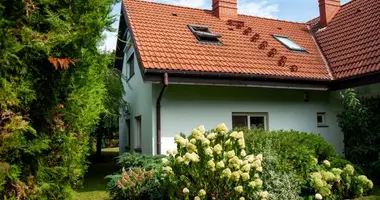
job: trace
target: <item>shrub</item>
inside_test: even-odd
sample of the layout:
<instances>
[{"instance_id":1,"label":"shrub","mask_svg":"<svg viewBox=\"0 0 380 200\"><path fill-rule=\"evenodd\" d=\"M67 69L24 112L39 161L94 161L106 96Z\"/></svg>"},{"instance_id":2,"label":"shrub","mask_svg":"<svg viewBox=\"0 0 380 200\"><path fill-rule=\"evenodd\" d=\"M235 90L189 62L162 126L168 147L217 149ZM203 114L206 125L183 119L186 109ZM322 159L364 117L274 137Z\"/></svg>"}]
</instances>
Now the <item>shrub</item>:
<instances>
[{"instance_id":1,"label":"shrub","mask_svg":"<svg viewBox=\"0 0 380 200\"><path fill-rule=\"evenodd\" d=\"M325 160L322 165L317 165L316 168L317 171L310 174L309 183L310 187L316 192L315 196L321 196L325 199L338 199L355 198L360 197L369 192L373 187L373 182L363 175L356 175L355 170L353 166L348 164L343 169L337 168L331 168L329 161Z\"/></svg>"},{"instance_id":2,"label":"shrub","mask_svg":"<svg viewBox=\"0 0 380 200\"><path fill-rule=\"evenodd\" d=\"M152 155L145 155L134 153L123 153L119 158L118 164L123 168L123 170L121 174L110 175L106 177L109 181L107 185L107 190L110 194L112 198L116 200L133 199L144 199L156 200L165 199L165 192L160 182L162 163L162 158L167 157L163 155L150 156ZM135 186L130 182L125 180L135 180L136 173L139 174L140 172L140 178ZM150 171L154 175L152 176L142 172ZM129 179L127 177L133 177Z\"/></svg>"},{"instance_id":3,"label":"shrub","mask_svg":"<svg viewBox=\"0 0 380 200\"><path fill-rule=\"evenodd\" d=\"M177 145L177 149L167 152L170 154L168 159L163 159L165 173L163 175L166 188L171 199L209 199L213 198L220 199L266 199L269 193L261 190L263 182L259 177L259 173L263 171L261 164L263 158L261 154L256 156L252 155L247 155L245 151L245 142L243 132L236 132L228 133L228 130L224 124L219 124L217 128L206 134L204 126L201 126L193 131L189 137L176 136L175 141Z\"/></svg>"},{"instance_id":4,"label":"shrub","mask_svg":"<svg viewBox=\"0 0 380 200\"><path fill-rule=\"evenodd\" d=\"M301 181L305 181L307 178L309 173L313 170L312 166L317 162L336 157L338 156L333 146L325 141L320 135L310 134L293 131L267 131L260 129L255 129L251 130L246 130L247 134L245 135L248 153L254 153L263 152L265 157L269 149L277 155L277 167L280 172L292 172L296 171L298 177Z\"/></svg>"}]
</instances>

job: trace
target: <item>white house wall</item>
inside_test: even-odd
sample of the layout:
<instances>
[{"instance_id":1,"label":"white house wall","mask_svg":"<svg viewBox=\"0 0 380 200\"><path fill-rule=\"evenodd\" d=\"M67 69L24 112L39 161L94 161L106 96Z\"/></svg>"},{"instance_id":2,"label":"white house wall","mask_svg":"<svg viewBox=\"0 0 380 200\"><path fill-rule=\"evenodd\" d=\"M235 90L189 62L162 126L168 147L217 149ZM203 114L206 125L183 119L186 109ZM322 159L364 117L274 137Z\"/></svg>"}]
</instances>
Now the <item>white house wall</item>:
<instances>
[{"instance_id":1,"label":"white house wall","mask_svg":"<svg viewBox=\"0 0 380 200\"><path fill-rule=\"evenodd\" d=\"M136 55L134 53L133 47L130 47L128 51L125 54L123 68L123 74L126 75L128 68L127 70L126 62L131 56L135 56L134 60L134 70L135 74L132 76L128 82L123 81L123 85L127 95L123 98L129 103L130 113L129 119L131 123L131 149L134 149L138 147L137 130L137 123L134 117L141 116L142 142L142 153L149 154L153 154L153 140L152 135L153 129L152 112L152 85L144 83L142 77L139 67ZM128 134L127 132L128 128L126 124L126 120L128 117L121 117L119 120L119 143L120 153L125 152L125 147L128 146Z\"/></svg>"},{"instance_id":2,"label":"white house wall","mask_svg":"<svg viewBox=\"0 0 380 200\"><path fill-rule=\"evenodd\" d=\"M200 125L204 125L208 129L214 128L220 123L225 123L230 129L232 126L232 112L244 112L248 113L257 112L267 112L268 116L269 130L276 130L282 129L287 130L291 129L306 132L320 133L328 142L334 145L338 153L343 153L343 134L341 133L336 121L336 115L339 110L338 102L336 93L321 91L309 91L310 101L305 103L304 97L305 91L301 90L278 89L258 88L205 86L195 85L170 85L170 83L162 101L162 147L161 152L165 153L167 149L174 148L174 136L180 133L190 134L192 130ZM326 119L328 127L319 128L317 125L317 112L326 112ZM161 86L154 84L153 88L154 99L158 96Z\"/></svg>"}]
</instances>

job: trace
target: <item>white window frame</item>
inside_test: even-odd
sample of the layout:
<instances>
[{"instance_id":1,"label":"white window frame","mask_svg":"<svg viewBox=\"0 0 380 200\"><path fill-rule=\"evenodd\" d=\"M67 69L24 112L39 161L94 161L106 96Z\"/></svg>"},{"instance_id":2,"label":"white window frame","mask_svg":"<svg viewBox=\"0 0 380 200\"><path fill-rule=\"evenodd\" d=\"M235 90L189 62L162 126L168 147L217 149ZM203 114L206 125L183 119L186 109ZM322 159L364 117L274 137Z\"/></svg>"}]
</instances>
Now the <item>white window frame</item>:
<instances>
[{"instance_id":1,"label":"white window frame","mask_svg":"<svg viewBox=\"0 0 380 200\"><path fill-rule=\"evenodd\" d=\"M326 114L326 112L318 112L317 115L317 120L316 118L317 124L317 126L320 127L328 127L327 123L326 122L326 117L327 119ZM318 122L318 117L322 116L320 117L322 117L322 122L320 122L322 123Z\"/></svg>"},{"instance_id":2,"label":"white window frame","mask_svg":"<svg viewBox=\"0 0 380 200\"><path fill-rule=\"evenodd\" d=\"M134 149L142 148L142 116L140 115L135 117L136 127L136 148Z\"/></svg>"},{"instance_id":3,"label":"white window frame","mask_svg":"<svg viewBox=\"0 0 380 200\"><path fill-rule=\"evenodd\" d=\"M245 113L238 113L234 112L233 114L232 112L232 117L235 116L246 116L247 118L247 123L248 129L251 129L250 117L263 117L264 119L264 130L268 130L269 129L269 125L268 118L269 114L266 112L261 112ZM232 124L234 123L231 120Z\"/></svg>"}]
</instances>

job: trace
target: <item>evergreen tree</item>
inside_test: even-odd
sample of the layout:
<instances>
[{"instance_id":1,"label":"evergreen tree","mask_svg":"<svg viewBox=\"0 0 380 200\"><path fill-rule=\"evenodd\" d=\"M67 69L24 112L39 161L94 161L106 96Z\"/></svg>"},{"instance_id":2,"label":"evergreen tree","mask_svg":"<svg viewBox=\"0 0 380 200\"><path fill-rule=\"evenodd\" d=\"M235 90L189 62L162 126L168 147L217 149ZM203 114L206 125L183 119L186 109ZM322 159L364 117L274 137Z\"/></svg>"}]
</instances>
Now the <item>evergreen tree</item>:
<instances>
[{"instance_id":1,"label":"evergreen tree","mask_svg":"<svg viewBox=\"0 0 380 200\"><path fill-rule=\"evenodd\" d=\"M86 157L89 149L88 145L89 135L94 129L101 113L107 113L106 100L109 93L106 86L107 78L111 72L109 66L113 61L112 56L99 52L97 47L102 40L102 32L110 29L114 19L110 14L112 7L116 0L0 0L0 144L0 199L70 199L73 188L80 186L83 175L87 168Z\"/></svg>"}]
</instances>

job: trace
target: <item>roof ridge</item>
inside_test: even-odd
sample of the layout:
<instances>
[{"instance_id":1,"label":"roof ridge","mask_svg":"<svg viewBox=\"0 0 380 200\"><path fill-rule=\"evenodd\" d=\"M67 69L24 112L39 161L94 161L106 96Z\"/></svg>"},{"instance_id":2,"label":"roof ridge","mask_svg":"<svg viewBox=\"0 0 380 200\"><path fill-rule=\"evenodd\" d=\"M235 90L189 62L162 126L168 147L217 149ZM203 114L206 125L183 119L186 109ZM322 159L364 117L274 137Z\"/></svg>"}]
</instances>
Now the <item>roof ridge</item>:
<instances>
[{"instance_id":1,"label":"roof ridge","mask_svg":"<svg viewBox=\"0 0 380 200\"><path fill-rule=\"evenodd\" d=\"M147 0L123 0L123 2L133 1L145 3L150 4L155 4L167 6L174 7L189 9L195 10L210 11L212 11L207 9L201 8L196 8L183 6L171 4L167 3L155 2Z\"/></svg>"},{"instance_id":2,"label":"roof ridge","mask_svg":"<svg viewBox=\"0 0 380 200\"><path fill-rule=\"evenodd\" d=\"M167 3L155 2L147 0L123 0L124 2L133 1L145 3L150 4L161 5L173 7L188 9L193 10L197 10L213 12L211 11L213 10L201 8L196 8L183 6L170 4ZM251 15L243 14L239 14L238 12L238 16L249 17L251 17L261 19L276 21L283 22L298 24L307 24L304 22L298 22L285 20L272 18L262 17Z\"/></svg>"},{"instance_id":3,"label":"roof ridge","mask_svg":"<svg viewBox=\"0 0 380 200\"><path fill-rule=\"evenodd\" d=\"M298 22L286 20L278 19L274 18L270 18L257 16L242 14L237 14L241 16L250 17L262 19L274 21L284 22L297 24L301 24L306 25L306 23L304 22Z\"/></svg>"}]
</instances>

